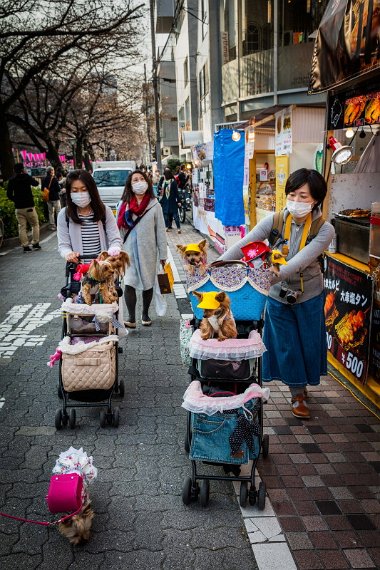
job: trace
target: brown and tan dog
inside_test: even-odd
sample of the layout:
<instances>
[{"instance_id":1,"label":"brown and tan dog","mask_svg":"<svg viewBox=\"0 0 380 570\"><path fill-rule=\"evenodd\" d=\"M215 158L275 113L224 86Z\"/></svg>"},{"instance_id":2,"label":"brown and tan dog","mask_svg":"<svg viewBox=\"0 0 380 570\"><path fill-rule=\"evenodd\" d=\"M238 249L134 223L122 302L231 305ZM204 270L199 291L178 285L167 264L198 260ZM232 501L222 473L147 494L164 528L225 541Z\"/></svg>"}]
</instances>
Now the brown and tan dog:
<instances>
[{"instance_id":1,"label":"brown and tan dog","mask_svg":"<svg viewBox=\"0 0 380 570\"><path fill-rule=\"evenodd\" d=\"M81 289L81 294L83 299L86 304L90 305L94 302L98 302L100 296L103 303L112 303L118 300L119 296L115 284L115 280L120 278L124 275L126 266L129 266L129 257L126 252L122 252L117 256L109 256L107 252L102 252L97 259L93 260L88 271L82 280Z\"/></svg>"},{"instance_id":2,"label":"brown and tan dog","mask_svg":"<svg viewBox=\"0 0 380 570\"><path fill-rule=\"evenodd\" d=\"M186 245L177 245L176 247L184 261L184 266L186 271L193 273L196 267L202 274L206 271L207 255L206 253L207 249L207 240L205 239L197 243L193 243Z\"/></svg>"},{"instance_id":3,"label":"brown and tan dog","mask_svg":"<svg viewBox=\"0 0 380 570\"><path fill-rule=\"evenodd\" d=\"M58 531L67 538L71 544L77 545L81 543L89 540L91 531L92 523L95 514L91 507L91 502L87 497L84 503L82 510L76 515L58 524Z\"/></svg>"},{"instance_id":4,"label":"brown and tan dog","mask_svg":"<svg viewBox=\"0 0 380 570\"><path fill-rule=\"evenodd\" d=\"M215 291L200 293L194 290L193 293L199 300L198 308L204 309L204 317L201 322L200 328L201 338L204 340L217 337L218 341L222 341L229 338L237 338L237 334L236 324L230 309L230 300L228 296L225 292L219 292Z\"/></svg>"}]
</instances>

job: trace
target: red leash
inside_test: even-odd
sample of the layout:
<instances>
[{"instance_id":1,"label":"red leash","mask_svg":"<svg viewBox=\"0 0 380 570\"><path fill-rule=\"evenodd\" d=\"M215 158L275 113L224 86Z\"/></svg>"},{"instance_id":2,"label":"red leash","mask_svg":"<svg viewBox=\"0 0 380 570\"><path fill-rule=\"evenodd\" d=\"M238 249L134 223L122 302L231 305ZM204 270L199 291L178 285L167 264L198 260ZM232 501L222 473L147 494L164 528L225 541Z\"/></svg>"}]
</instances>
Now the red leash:
<instances>
[{"instance_id":1,"label":"red leash","mask_svg":"<svg viewBox=\"0 0 380 570\"><path fill-rule=\"evenodd\" d=\"M38 521L24 518L11 515L1 512L0 511L0 516L23 522L45 526L54 526L59 524L74 516L80 512L82 508L83 505L81 505L78 510L68 515L66 515L55 521L50 522L44 521Z\"/></svg>"}]
</instances>

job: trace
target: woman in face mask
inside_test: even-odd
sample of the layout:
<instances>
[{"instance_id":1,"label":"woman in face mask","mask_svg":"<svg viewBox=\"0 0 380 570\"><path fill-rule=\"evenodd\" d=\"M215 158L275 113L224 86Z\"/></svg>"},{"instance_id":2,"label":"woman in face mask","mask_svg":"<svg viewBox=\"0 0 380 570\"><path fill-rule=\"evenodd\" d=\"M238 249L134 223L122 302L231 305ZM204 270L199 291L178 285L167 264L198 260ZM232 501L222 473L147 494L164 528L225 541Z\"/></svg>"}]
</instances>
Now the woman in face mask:
<instances>
[{"instance_id":1,"label":"woman in face mask","mask_svg":"<svg viewBox=\"0 0 380 570\"><path fill-rule=\"evenodd\" d=\"M242 259L241 247L253 241L262 241L268 239L273 248L280 250L287 261L287 265L281 265L279 270L274 270L273 284L270 290L266 307L263 339L267 350L263 357L263 381L280 380L290 388L292 412L294 416L303 419L310 419L310 412L307 402L307 386L317 386L320 382L320 376L327 374L327 354L324 312L324 282L319 258L328 247L334 236L334 227L322 218L321 205L326 195L327 187L324 178L316 171L303 168L292 173L286 182L285 193L287 198L286 206L282 212L265 217L251 232L226 252L221 258L222 260Z\"/></svg>"},{"instance_id":2,"label":"woman in face mask","mask_svg":"<svg viewBox=\"0 0 380 570\"><path fill-rule=\"evenodd\" d=\"M66 180L66 188L67 206L60 211L57 222L58 249L62 257L71 262L77 262L79 257L86 262L99 255L101 251L107 250L110 255L116 255L120 253L122 244L116 221L111 209L102 202L95 182L91 175L85 170L75 170L68 174Z\"/></svg>"},{"instance_id":3,"label":"woman in face mask","mask_svg":"<svg viewBox=\"0 0 380 570\"><path fill-rule=\"evenodd\" d=\"M124 279L125 287L125 299L129 315L124 325L130 328L136 328L136 305L137 299L136 290L142 290L142 312L141 321L143 326L150 326L152 322L149 315L149 310L153 296L156 279L160 264L165 265L167 254L167 246L164 220L162 210L157 199L155 198L151 179L143 171L137 170L129 175L118 211L117 222L124 243L123 248L128 254L130 259L130 266L126 271Z\"/></svg>"}]
</instances>

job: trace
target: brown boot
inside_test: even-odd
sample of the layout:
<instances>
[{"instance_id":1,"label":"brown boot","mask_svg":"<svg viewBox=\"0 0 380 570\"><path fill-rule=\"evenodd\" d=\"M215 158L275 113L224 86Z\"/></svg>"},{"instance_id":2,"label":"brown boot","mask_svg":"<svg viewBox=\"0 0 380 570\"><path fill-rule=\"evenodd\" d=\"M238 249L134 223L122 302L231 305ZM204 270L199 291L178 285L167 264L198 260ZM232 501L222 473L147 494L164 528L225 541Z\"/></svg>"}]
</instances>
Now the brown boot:
<instances>
[{"instance_id":1,"label":"brown boot","mask_svg":"<svg viewBox=\"0 0 380 570\"><path fill-rule=\"evenodd\" d=\"M291 401L292 401L292 412L294 416L300 419L309 419L310 417L310 411L305 401L305 395L304 393L300 393L293 397Z\"/></svg>"}]
</instances>

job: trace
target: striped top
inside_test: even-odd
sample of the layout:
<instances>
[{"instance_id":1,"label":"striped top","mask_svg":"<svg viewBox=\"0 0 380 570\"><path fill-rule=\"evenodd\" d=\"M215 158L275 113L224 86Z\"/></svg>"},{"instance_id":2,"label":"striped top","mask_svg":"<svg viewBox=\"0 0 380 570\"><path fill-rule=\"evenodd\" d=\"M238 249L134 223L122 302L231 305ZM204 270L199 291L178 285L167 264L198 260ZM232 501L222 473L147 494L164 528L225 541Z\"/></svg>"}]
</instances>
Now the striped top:
<instances>
[{"instance_id":1,"label":"striped top","mask_svg":"<svg viewBox=\"0 0 380 570\"><path fill-rule=\"evenodd\" d=\"M88 215L84 216L78 214L78 216L81 221L81 234L83 249L83 260L87 261L99 255L101 251L101 247L99 230L98 223L93 220L93 214Z\"/></svg>"}]
</instances>

